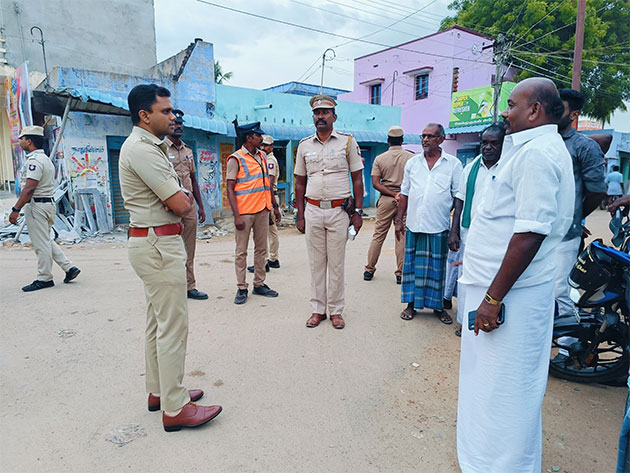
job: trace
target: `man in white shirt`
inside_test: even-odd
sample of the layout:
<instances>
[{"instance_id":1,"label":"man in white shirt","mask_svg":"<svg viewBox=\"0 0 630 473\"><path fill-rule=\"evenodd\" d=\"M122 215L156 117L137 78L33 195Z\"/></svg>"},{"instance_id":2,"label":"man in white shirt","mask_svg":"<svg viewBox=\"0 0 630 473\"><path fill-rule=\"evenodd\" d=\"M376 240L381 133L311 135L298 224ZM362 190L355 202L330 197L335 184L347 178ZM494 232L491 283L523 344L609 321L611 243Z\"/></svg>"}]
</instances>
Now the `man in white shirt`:
<instances>
[{"instance_id":1,"label":"man in white shirt","mask_svg":"<svg viewBox=\"0 0 630 473\"><path fill-rule=\"evenodd\" d=\"M565 109L553 81L541 78L531 78L523 81L514 88L508 101L508 108L502 113L507 131L500 160L479 197L480 201L468 232L459 289L464 292L464 314L476 311L474 331L464 329L462 335L458 405L457 439L459 464L463 473L482 472L540 473L541 469L542 443L542 419L541 408L546 386L552 335L554 304L555 249L571 225L575 196L571 158L557 130L557 123ZM501 311L504 316L503 324L499 325Z\"/></svg>"},{"instance_id":2,"label":"man in white shirt","mask_svg":"<svg viewBox=\"0 0 630 473\"><path fill-rule=\"evenodd\" d=\"M462 171L462 163L455 157L443 152L440 146L445 139L443 126L439 124L429 123L422 132L423 153L415 155L405 165L398 211L395 221L396 238L401 239L405 235L405 251L402 276L401 302L408 304L402 312L400 317L409 321L416 315L416 309L431 308L444 324L452 324L452 319L443 307L443 290L448 248L447 243L450 224L450 214L455 194L459 188ZM403 219L407 212L405 233Z\"/></svg>"},{"instance_id":3,"label":"man in white shirt","mask_svg":"<svg viewBox=\"0 0 630 473\"><path fill-rule=\"evenodd\" d=\"M484 189L496 168L501 155L505 133L505 127L503 123L497 123L489 126L480 133L480 146L481 154L468 164L464 169L460 188L455 196L453 218L448 242L450 251L455 252L460 256L454 261L461 261L463 257L466 236L471 222L475 215ZM463 298L460 290L458 291L457 314L457 320L458 324L463 324ZM447 282L449 278L449 272L453 272L455 278L461 276L462 265L447 268ZM458 336L462 332L456 332Z\"/></svg>"}]
</instances>

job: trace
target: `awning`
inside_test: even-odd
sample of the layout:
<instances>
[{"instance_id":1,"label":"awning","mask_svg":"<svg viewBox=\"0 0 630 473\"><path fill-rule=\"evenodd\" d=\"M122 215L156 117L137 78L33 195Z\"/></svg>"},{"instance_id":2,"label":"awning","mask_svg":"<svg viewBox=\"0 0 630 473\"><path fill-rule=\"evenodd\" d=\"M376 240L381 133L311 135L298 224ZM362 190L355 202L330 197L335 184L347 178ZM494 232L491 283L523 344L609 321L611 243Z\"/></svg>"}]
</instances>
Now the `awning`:
<instances>
[{"instance_id":1,"label":"awning","mask_svg":"<svg viewBox=\"0 0 630 473\"><path fill-rule=\"evenodd\" d=\"M126 97L111 94L98 90L82 88L67 88L55 90L56 95L69 95L82 101L72 106L71 110L76 111L129 115ZM184 118L184 126L234 138L236 136L234 128L231 122L186 114ZM291 140L298 141L315 133L315 127L299 126L282 126L262 123L261 127L266 134L270 134L276 140ZM387 143L387 132L349 130L339 130L353 135L359 143ZM406 134L404 140L404 144L421 144L421 140L418 134Z\"/></svg>"},{"instance_id":2,"label":"awning","mask_svg":"<svg viewBox=\"0 0 630 473\"><path fill-rule=\"evenodd\" d=\"M490 123L487 124L475 125L460 127L445 128L445 134L455 134L474 133L478 133L482 131L490 125Z\"/></svg>"}]
</instances>

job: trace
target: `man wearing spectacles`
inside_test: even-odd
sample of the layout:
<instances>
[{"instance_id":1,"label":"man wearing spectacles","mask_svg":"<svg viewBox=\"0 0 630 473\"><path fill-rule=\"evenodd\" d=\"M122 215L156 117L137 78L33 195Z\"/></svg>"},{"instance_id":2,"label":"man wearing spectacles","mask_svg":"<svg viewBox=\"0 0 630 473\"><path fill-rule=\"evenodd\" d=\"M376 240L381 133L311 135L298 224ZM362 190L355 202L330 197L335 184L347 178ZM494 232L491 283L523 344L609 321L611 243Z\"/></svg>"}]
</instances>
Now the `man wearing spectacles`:
<instances>
[{"instance_id":1,"label":"man wearing spectacles","mask_svg":"<svg viewBox=\"0 0 630 473\"><path fill-rule=\"evenodd\" d=\"M397 216L395 220L396 238L400 240L405 237L405 252L402 273L402 287L401 302L408 304L401 314L403 320L411 320L415 315L417 309L430 308L442 323L451 324L453 320L443 307L443 290L448 248L448 234L450 226L450 213L455 195L459 188L463 169L461 163L456 157L443 152L441 145L445 139L443 126L436 123L429 123L422 132L423 153L418 154L409 160L405 166ZM406 228L402 219L407 211Z\"/></svg>"}]
</instances>

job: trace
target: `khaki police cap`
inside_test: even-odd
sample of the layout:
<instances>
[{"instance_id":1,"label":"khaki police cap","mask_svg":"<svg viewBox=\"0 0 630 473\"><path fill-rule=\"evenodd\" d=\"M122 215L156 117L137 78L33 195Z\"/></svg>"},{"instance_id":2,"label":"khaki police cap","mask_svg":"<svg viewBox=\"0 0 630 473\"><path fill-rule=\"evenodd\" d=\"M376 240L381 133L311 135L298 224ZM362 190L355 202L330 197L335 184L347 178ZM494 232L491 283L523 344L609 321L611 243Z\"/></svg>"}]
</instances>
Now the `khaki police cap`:
<instances>
[{"instance_id":1,"label":"khaki police cap","mask_svg":"<svg viewBox=\"0 0 630 473\"><path fill-rule=\"evenodd\" d=\"M43 127L39 126L27 126L22 129L22 130L19 135L18 138L23 138L21 137L29 135L32 136L44 136L44 131Z\"/></svg>"},{"instance_id":2,"label":"khaki police cap","mask_svg":"<svg viewBox=\"0 0 630 473\"><path fill-rule=\"evenodd\" d=\"M310 103L312 110L319 109L317 108L330 109L334 108L337 104L335 100L331 97L327 95L319 94L321 95L316 95L311 98Z\"/></svg>"},{"instance_id":3,"label":"khaki police cap","mask_svg":"<svg viewBox=\"0 0 630 473\"><path fill-rule=\"evenodd\" d=\"M402 127L398 126L391 126L388 131L388 137L402 137L404 133Z\"/></svg>"},{"instance_id":4,"label":"khaki police cap","mask_svg":"<svg viewBox=\"0 0 630 473\"><path fill-rule=\"evenodd\" d=\"M263 135L262 145L263 144L268 145L272 145L274 142L274 140L272 136L268 135Z\"/></svg>"}]
</instances>

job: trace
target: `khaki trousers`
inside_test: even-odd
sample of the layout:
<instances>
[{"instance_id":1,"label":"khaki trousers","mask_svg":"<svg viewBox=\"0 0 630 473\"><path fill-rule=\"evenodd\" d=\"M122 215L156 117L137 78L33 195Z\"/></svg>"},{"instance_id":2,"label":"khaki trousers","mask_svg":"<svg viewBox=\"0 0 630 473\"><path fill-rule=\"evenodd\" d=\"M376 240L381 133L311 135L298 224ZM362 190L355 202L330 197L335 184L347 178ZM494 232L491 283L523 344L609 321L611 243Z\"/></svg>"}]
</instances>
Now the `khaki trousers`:
<instances>
[{"instance_id":1,"label":"khaki trousers","mask_svg":"<svg viewBox=\"0 0 630 473\"><path fill-rule=\"evenodd\" d=\"M196 288L196 282L194 272L194 261L196 245L197 223L197 213L196 206L193 206L193 208L189 214L182 218L183 230L182 236L184 243L187 257L186 264L187 290L191 290Z\"/></svg>"},{"instance_id":2,"label":"khaki trousers","mask_svg":"<svg viewBox=\"0 0 630 473\"><path fill-rule=\"evenodd\" d=\"M41 281L49 281L53 279L52 266L53 261L62 268L64 272L68 272L73 265L50 236L50 230L55 221L56 207L54 203L40 203L32 201L24 206L24 213L29 236L38 259L37 269L38 273L37 279Z\"/></svg>"},{"instance_id":3,"label":"khaki trousers","mask_svg":"<svg viewBox=\"0 0 630 473\"><path fill-rule=\"evenodd\" d=\"M345 253L349 220L348 214L340 207L329 209L323 209L307 203L305 211L306 240L311 272L311 304L313 313L325 314L329 308L329 314L342 314L345 302L344 295L344 275ZM325 282L328 275L328 283Z\"/></svg>"},{"instance_id":4,"label":"khaki trousers","mask_svg":"<svg viewBox=\"0 0 630 473\"><path fill-rule=\"evenodd\" d=\"M279 244L279 237L278 228L274 219L273 223L269 225L268 233L269 232L268 238L269 244L269 253L268 260L274 262L278 260Z\"/></svg>"},{"instance_id":5,"label":"khaki trousers","mask_svg":"<svg viewBox=\"0 0 630 473\"><path fill-rule=\"evenodd\" d=\"M236 243L235 258L235 269L238 289L247 289L248 285L246 281L247 253L250 232L253 228L254 250L254 275L253 286L258 287L264 284L266 274L265 267L267 255L267 243L269 224L269 210L265 209L257 213L253 214L240 215L245 223L244 230L235 230L235 239Z\"/></svg>"},{"instance_id":6,"label":"khaki trousers","mask_svg":"<svg viewBox=\"0 0 630 473\"><path fill-rule=\"evenodd\" d=\"M186 289L185 250L182 238L178 235L157 237L151 228L147 237L129 237L128 248L129 260L134 270L143 282L147 304L145 339L146 389L148 393L159 394L161 398L161 409L165 411L176 411L189 402L190 398L187 390L182 383L184 371L188 331L188 310Z\"/></svg>"},{"instance_id":7,"label":"khaki trousers","mask_svg":"<svg viewBox=\"0 0 630 473\"><path fill-rule=\"evenodd\" d=\"M368 261L365 270L371 273L375 272L377 263L382 249L382 246L387 236L389 230L397 214L398 208L394 203L394 198L389 196L381 195L377 203L377 209L374 233L368 252ZM395 251L397 266L395 273L396 276L402 275L402 269L404 254L405 241L402 237L400 240L395 239Z\"/></svg>"}]
</instances>

